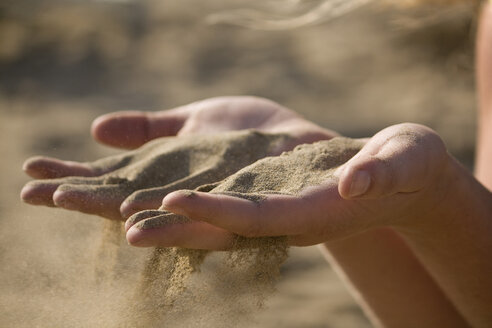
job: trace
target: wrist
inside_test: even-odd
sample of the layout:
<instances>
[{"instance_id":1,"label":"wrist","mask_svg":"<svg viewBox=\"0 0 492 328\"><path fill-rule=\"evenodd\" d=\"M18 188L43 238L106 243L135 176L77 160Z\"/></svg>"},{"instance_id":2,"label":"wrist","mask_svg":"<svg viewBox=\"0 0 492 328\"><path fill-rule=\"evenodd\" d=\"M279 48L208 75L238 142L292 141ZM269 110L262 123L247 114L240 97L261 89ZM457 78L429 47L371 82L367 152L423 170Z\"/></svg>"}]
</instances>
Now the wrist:
<instances>
[{"instance_id":1,"label":"wrist","mask_svg":"<svg viewBox=\"0 0 492 328\"><path fill-rule=\"evenodd\" d=\"M442 198L430 211L406 224L395 227L450 300L470 324L475 327L489 327L492 319L490 308L492 301L492 264L490 260L490 251L492 247L492 193L482 185L464 168L457 161L453 160L446 173L447 179L445 185L447 189Z\"/></svg>"},{"instance_id":2,"label":"wrist","mask_svg":"<svg viewBox=\"0 0 492 328\"><path fill-rule=\"evenodd\" d=\"M411 214L395 224L394 228L405 235L410 236L417 234L421 236L427 236L434 239L437 232L442 233L449 229L466 229L467 224L465 221L473 218L482 219L487 219L492 211L492 194L475 179L472 174L450 155L448 155L449 159L444 165L439 176L434 183L421 192L419 199L420 204L416 207L422 210Z\"/></svg>"}]
</instances>

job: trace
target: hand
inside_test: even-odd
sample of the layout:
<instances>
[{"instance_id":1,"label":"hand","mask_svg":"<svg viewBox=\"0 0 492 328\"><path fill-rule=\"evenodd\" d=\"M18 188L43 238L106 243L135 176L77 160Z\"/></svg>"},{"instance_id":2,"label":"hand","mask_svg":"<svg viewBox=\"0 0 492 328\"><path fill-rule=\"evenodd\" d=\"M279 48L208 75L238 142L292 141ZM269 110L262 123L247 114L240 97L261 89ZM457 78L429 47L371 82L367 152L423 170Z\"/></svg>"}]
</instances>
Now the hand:
<instances>
[{"instance_id":1,"label":"hand","mask_svg":"<svg viewBox=\"0 0 492 328\"><path fill-rule=\"evenodd\" d=\"M265 99L250 97L220 97L206 100L170 110L155 113L123 112L106 115L95 120L92 127L92 134L96 140L109 145L122 148L136 148L153 139L178 135L180 138L165 138L146 145L141 149L89 163L81 163L42 157L31 158L23 165L26 173L39 180L28 183L20 194L24 201L37 205L56 206L114 219L122 219L140 210L159 207L163 197L172 190L195 187L220 180L241 168L264 156L277 154L298 144L334 137L335 133L321 128L279 105ZM218 143L219 147L212 150L193 135L204 135L253 128L265 134L249 132L248 144L243 144L239 135L224 135ZM220 152L253 149L260 145L264 145L247 159L244 152L238 152L243 156L233 163L220 162ZM176 175L175 165L183 165L187 156L194 158L210 158L199 165L180 175ZM216 137L203 137L209 141Z\"/></svg>"},{"instance_id":2,"label":"hand","mask_svg":"<svg viewBox=\"0 0 492 328\"><path fill-rule=\"evenodd\" d=\"M235 234L250 237L273 236L287 236L290 245L312 245L350 236L374 227L411 224L414 217L428 219L433 209L443 202L452 177L449 164L451 160L440 138L430 129L416 124L401 124L384 129L369 140L356 140L339 138L310 145L301 145L292 152L277 157L260 160L224 180L209 192L195 191L177 191L165 196L161 210L140 212L131 217L126 224L128 241L135 246L174 246L209 249L228 249Z\"/></svg>"}]
</instances>

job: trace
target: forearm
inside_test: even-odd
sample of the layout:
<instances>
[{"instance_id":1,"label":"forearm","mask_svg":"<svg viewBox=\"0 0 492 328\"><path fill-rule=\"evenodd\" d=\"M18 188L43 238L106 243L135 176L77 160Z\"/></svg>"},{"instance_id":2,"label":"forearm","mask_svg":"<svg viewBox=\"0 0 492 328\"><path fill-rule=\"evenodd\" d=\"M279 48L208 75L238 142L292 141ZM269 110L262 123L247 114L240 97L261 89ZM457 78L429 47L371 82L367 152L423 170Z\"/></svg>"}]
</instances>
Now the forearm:
<instances>
[{"instance_id":1,"label":"forearm","mask_svg":"<svg viewBox=\"0 0 492 328\"><path fill-rule=\"evenodd\" d=\"M418 318L429 322L435 319L443 320L450 319L449 323L434 324L430 326L465 326L455 311L455 306L473 326L491 327L492 323L492 263L490 255L492 248L492 198L489 192L464 169L455 164L455 177L462 177L453 189L453 195L445 202L455 207L442 207L430 217L423 221L424 225L397 229L402 233L405 243L396 233L382 230L372 231L328 246L332 261L336 262L348 282L356 289L358 297L366 311L379 318L383 325L400 327L402 322L409 323ZM482 11L477 40L477 81L479 100L476 170L477 179L492 191L492 4L486 3ZM420 262L430 271L432 278L426 272ZM408 326L423 326L419 323ZM448 296L454 306L449 305ZM445 314L443 319L439 314Z\"/></svg>"},{"instance_id":2,"label":"forearm","mask_svg":"<svg viewBox=\"0 0 492 328\"><path fill-rule=\"evenodd\" d=\"M477 73L478 105L479 105L478 120L476 171L477 178L490 190L492 190L492 171L491 167L492 159L492 5L489 3L484 5L479 26L477 38L477 49L476 53Z\"/></svg>"},{"instance_id":3,"label":"forearm","mask_svg":"<svg viewBox=\"0 0 492 328\"><path fill-rule=\"evenodd\" d=\"M475 327L490 327L492 323L492 263L491 259L492 243L492 194L458 163L452 159L446 174L450 178L450 182L445 200L431 212L421 218L404 224L395 228L402 234L409 245L437 283L470 324Z\"/></svg>"},{"instance_id":4,"label":"forearm","mask_svg":"<svg viewBox=\"0 0 492 328\"><path fill-rule=\"evenodd\" d=\"M492 128L492 106L489 111L491 113L483 113L486 111L484 109L481 114L481 119L479 123L476 152L475 171L476 178L486 187L490 190L492 190Z\"/></svg>"},{"instance_id":5,"label":"forearm","mask_svg":"<svg viewBox=\"0 0 492 328\"><path fill-rule=\"evenodd\" d=\"M392 228L381 228L365 232L339 241L322 244L323 252L345 282L356 299L375 326L384 327L467 327L466 323L423 267L404 241Z\"/></svg>"}]
</instances>

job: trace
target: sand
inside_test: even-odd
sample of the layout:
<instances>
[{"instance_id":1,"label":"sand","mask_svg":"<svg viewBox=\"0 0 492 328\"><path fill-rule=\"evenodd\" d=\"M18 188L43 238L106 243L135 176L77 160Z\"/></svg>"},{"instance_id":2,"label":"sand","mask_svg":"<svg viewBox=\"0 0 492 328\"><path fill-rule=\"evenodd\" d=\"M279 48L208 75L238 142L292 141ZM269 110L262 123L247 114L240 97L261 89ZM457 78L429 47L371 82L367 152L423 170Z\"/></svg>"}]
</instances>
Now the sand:
<instances>
[{"instance_id":1,"label":"sand","mask_svg":"<svg viewBox=\"0 0 492 328\"><path fill-rule=\"evenodd\" d=\"M318 185L329 179L335 179L333 171L356 154L363 145L362 141L346 138L336 138L329 141L323 141L307 145L299 145L293 151L285 152L278 156L264 158L245 168L216 184L199 187L197 190L230 195L250 200L259 204L269 194L297 195L307 187ZM237 322L246 322L253 312L262 306L266 298L273 292L275 283L279 276L280 265L287 259L288 249L285 237L268 237L250 238L235 236L233 243L221 265L215 270L216 284L223 284L219 289L227 291L220 296L229 302L218 307L217 301L207 302L209 315L220 317L232 311ZM148 262L142 278L142 282L135 298L132 302L132 325L145 322L142 327L152 326L160 322L168 322L171 327L177 325L165 319L171 313L174 317L188 307L194 307L198 299L210 299L210 294L215 292L198 285L192 290L187 287L190 275L199 271L208 252L204 250L194 250L175 248L163 249L157 248ZM170 213L164 210L151 210L138 213L130 218L141 229L150 229L173 224L186 224L190 222L188 218ZM244 290L249 290L249 307L238 307L233 304L238 304Z\"/></svg>"},{"instance_id":2,"label":"sand","mask_svg":"<svg viewBox=\"0 0 492 328\"><path fill-rule=\"evenodd\" d=\"M189 135L177 137L165 137L154 140L146 144L137 150L125 154L122 160L121 168L101 177L104 185L116 185L131 192L138 190L156 187L162 187L166 190L180 188L189 185L200 185L225 178L239 169L257 160L275 152L276 148L280 147L289 137L282 134L267 134L252 130L244 130L208 135Z\"/></svg>"}]
</instances>

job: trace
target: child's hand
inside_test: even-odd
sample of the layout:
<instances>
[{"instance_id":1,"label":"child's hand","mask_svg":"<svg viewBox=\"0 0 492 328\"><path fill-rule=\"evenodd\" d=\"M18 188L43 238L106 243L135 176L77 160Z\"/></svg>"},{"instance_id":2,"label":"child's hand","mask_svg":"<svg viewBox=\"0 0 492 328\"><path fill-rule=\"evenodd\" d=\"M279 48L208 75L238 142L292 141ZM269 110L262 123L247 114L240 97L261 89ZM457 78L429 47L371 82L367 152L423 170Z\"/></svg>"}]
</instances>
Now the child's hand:
<instances>
[{"instance_id":1,"label":"child's hand","mask_svg":"<svg viewBox=\"0 0 492 328\"><path fill-rule=\"evenodd\" d=\"M189 191L173 192L164 198L162 209L167 211L151 211L138 213L127 221L127 240L137 246L177 246L193 248L227 249L234 234L250 237L273 236L287 236L291 245L310 245L346 237L374 227L393 225L408 225L413 218L427 219L435 206L441 203L450 184L450 158L440 138L430 129L416 124L402 124L386 128L367 141L362 140L350 142L343 138L324 141L319 144L302 146L287 155L261 160L243 169L225 180L209 192ZM168 211L193 219L189 221L177 218Z\"/></svg>"},{"instance_id":2,"label":"child's hand","mask_svg":"<svg viewBox=\"0 0 492 328\"><path fill-rule=\"evenodd\" d=\"M112 219L122 219L139 210L159 207L162 198L170 192L178 189L195 188L201 185L218 181L261 158L273 154L290 141L288 136L281 134L266 134L251 129L197 137L193 136L169 137L160 138L148 143L136 150L90 163L85 164L91 171L104 173L96 177L68 177L32 181L23 188L22 198L30 204L55 206L101 216Z\"/></svg>"},{"instance_id":3,"label":"child's hand","mask_svg":"<svg viewBox=\"0 0 492 328\"><path fill-rule=\"evenodd\" d=\"M296 144L311 142L334 137L337 133L324 129L300 116L296 113L272 101L262 98L246 96L211 98L173 109L157 112L118 112L102 116L95 120L92 126L92 133L95 139L107 145L128 149L134 149L153 139L165 136L172 136L214 134L225 131L233 131L245 129L255 129L262 132L275 133L287 133L296 138Z\"/></svg>"},{"instance_id":4,"label":"child's hand","mask_svg":"<svg viewBox=\"0 0 492 328\"><path fill-rule=\"evenodd\" d=\"M153 139L178 134L179 138L168 137L151 142L136 150L89 163L81 163L42 157L37 157L27 160L23 167L29 175L40 180L30 182L22 189L21 196L24 201L37 205L56 206L120 220L140 210L159 207L164 196L171 191L186 188L194 188L200 185L218 181L261 158L293 148L297 144L331 137L336 134L321 128L273 102L263 99L251 97L223 97L206 100L171 110L154 113L124 112L105 115L95 120L92 131L95 138L105 144L126 148L135 148ZM213 136L205 135L252 128L262 132L251 131ZM224 162L225 156L233 153L236 159Z\"/></svg>"}]
</instances>

